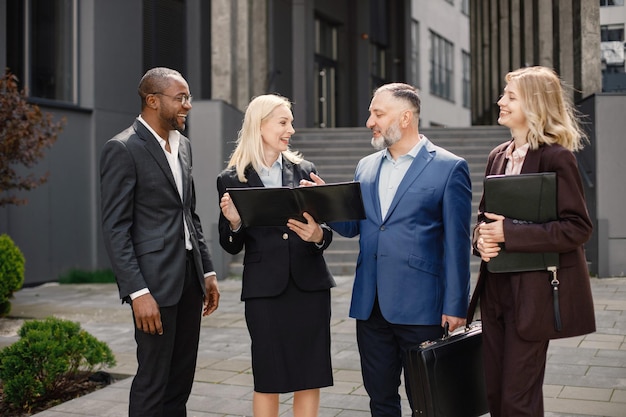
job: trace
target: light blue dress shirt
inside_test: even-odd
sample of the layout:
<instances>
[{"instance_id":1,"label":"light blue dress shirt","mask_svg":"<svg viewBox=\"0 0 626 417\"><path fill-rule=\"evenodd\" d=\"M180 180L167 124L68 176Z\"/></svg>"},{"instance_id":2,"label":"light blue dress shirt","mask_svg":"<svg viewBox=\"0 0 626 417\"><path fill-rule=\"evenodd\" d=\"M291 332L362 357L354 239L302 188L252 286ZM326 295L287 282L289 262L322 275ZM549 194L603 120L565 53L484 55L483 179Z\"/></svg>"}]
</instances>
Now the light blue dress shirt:
<instances>
[{"instance_id":1,"label":"light blue dress shirt","mask_svg":"<svg viewBox=\"0 0 626 417\"><path fill-rule=\"evenodd\" d=\"M265 187L271 188L282 187L282 156L279 156L278 158L269 169L266 167L262 167L259 175Z\"/></svg>"},{"instance_id":2,"label":"light blue dress shirt","mask_svg":"<svg viewBox=\"0 0 626 417\"><path fill-rule=\"evenodd\" d=\"M384 156L380 173L379 184L378 188L382 219L385 219L386 215L395 195L399 185L407 172L415 157L423 145L422 135L420 135L420 141L406 154L399 157L395 161L392 157L388 149L385 149Z\"/></svg>"}]
</instances>

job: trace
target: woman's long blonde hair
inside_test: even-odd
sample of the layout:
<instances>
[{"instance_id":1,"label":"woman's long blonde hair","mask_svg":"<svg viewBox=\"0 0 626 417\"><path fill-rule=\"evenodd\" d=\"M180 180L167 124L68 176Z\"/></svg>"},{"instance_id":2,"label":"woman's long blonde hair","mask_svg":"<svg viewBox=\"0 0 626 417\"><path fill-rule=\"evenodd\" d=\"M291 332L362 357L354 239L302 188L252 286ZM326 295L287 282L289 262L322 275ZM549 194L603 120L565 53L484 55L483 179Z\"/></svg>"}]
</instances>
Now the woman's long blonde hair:
<instances>
[{"instance_id":1,"label":"woman's long blonde hair","mask_svg":"<svg viewBox=\"0 0 626 417\"><path fill-rule=\"evenodd\" d=\"M228 167L235 167L239 181L246 183L245 170L250 164L257 172L260 172L261 167L265 165L263 147L263 142L260 129L263 122L272 115L273 111L279 106L285 106L291 111L291 103L287 98L274 94L268 94L255 97L248 105L245 114L241 130L239 131L235 149L231 155ZM290 150L282 151L282 154L285 158L294 163L298 163L302 161L302 156L298 153Z\"/></svg>"},{"instance_id":2,"label":"woman's long blonde hair","mask_svg":"<svg viewBox=\"0 0 626 417\"><path fill-rule=\"evenodd\" d=\"M573 106L569 97L564 92L563 84L557 74L551 69L541 66L533 66L519 69L508 73L505 77L506 83L515 82L523 103L523 108L527 121L529 129L527 136L531 149L537 149L540 144L558 144L572 151L577 151L582 149L587 136L581 127L577 119L578 114Z\"/></svg>"}]
</instances>

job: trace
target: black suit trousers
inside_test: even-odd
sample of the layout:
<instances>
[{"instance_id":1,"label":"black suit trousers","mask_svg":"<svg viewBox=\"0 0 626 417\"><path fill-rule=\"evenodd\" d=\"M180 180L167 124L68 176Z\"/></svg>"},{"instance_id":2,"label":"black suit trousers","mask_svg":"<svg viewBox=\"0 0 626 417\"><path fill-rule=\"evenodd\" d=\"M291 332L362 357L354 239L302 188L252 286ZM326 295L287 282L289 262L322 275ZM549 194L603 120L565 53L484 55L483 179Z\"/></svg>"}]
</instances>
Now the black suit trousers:
<instances>
[{"instance_id":1,"label":"black suit trousers","mask_svg":"<svg viewBox=\"0 0 626 417\"><path fill-rule=\"evenodd\" d=\"M198 282L192 256L189 253L187 257L184 289L178 304L170 307L161 307L160 311L163 328L163 335L153 335L142 332L135 327L135 338L137 345L138 370L131 386L129 410L129 417L186 417L186 404L192 388L197 356L203 301L203 294Z\"/></svg>"},{"instance_id":2,"label":"black suit trousers","mask_svg":"<svg viewBox=\"0 0 626 417\"><path fill-rule=\"evenodd\" d=\"M382 315L377 298L370 316L367 320L356 320L357 341L361 359L362 374L365 388L370 398L370 409L372 417L401 417L401 398L399 392L401 374L404 368L405 388L412 408L411 388L407 375L406 351L410 348L414 347L427 340L434 340L443 336L443 328L438 325L403 325L390 323Z\"/></svg>"},{"instance_id":3,"label":"black suit trousers","mask_svg":"<svg viewBox=\"0 0 626 417\"><path fill-rule=\"evenodd\" d=\"M521 338L518 333L515 320L515 305L510 275L506 274L487 275L481 299L481 310L484 365L487 394L491 417L512 416L539 417L544 415L543 393L542 391L549 341L528 341ZM550 286L546 280L545 285Z\"/></svg>"}]
</instances>

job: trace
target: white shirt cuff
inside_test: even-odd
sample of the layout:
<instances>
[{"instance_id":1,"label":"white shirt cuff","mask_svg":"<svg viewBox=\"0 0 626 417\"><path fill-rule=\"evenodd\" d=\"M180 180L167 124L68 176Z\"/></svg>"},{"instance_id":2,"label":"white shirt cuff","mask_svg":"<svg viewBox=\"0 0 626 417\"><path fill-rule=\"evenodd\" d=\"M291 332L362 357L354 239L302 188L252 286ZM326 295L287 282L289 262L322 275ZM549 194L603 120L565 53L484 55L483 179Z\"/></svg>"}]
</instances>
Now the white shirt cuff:
<instances>
[{"instance_id":1,"label":"white shirt cuff","mask_svg":"<svg viewBox=\"0 0 626 417\"><path fill-rule=\"evenodd\" d=\"M144 289L139 290L130 294L131 301L142 295L144 295L150 293L150 292L148 288L144 288Z\"/></svg>"}]
</instances>

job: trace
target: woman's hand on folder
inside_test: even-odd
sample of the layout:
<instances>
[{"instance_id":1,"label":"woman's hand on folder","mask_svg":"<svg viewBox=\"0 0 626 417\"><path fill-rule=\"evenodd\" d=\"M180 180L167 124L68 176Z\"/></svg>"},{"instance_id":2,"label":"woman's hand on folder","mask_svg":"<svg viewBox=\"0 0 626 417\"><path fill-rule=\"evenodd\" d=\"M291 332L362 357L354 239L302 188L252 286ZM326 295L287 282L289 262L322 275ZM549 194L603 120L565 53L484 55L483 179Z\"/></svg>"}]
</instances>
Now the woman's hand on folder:
<instances>
[{"instance_id":1,"label":"woman's hand on folder","mask_svg":"<svg viewBox=\"0 0 626 417\"><path fill-rule=\"evenodd\" d=\"M504 232L503 231L503 221L505 217L503 216L486 212L483 214L492 222L484 222L478 225L478 236L476 248L480 254L483 261L488 262L492 258L498 255L501 248L499 244L505 242Z\"/></svg>"},{"instance_id":2,"label":"woman's hand on folder","mask_svg":"<svg viewBox=\"0 0 626 417\"><path fill-rule=\"evenodd\" d=\"M295 219L288 219L287 227L298 235L303 241L317 243L323 242L324 238L323 232L319 224L315 222L315 219L308 213L304 211L303 216L306 219L307 223L301 222Z\"/></svg>"},{"instance_id":3,"label":"woman's hand on folder","mask_svg":"<svg viewBox=\"0 0 626 417\"><path fill-rule=\"evenodd\" d=\"M230 197L229 193L224 193L220 201L220 206L223 216L229 221L231 230L238 230L241 224L241 218L236 208L234 203Z\"/></svg>"},{"instance_id":4,"label":"woman's hand on folder","mask_svg":"<svg viewBox=\"0 0 626 417\"><path fill-rule=\"evenodd\" d=\"M325 181L315 173L310 173L310 176L313 181L309 181L304 179L300 180L300 186L309 186L324 185Z\"/></svg>"}]
</instances>

